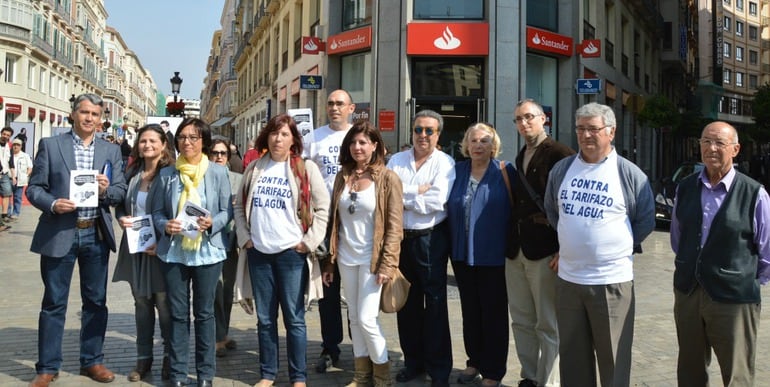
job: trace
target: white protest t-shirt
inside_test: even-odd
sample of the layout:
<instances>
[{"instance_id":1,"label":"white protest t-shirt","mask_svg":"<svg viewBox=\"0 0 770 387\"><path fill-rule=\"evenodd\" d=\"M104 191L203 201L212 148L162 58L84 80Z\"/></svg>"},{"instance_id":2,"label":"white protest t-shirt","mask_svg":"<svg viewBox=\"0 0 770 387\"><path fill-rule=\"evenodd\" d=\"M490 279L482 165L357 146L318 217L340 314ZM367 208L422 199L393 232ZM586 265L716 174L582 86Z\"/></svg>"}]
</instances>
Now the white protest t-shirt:
<instances>
[{"instance_id":1,"label":"white protest t-shirt","mask_svg":"<svg viewBox=\"0 0 770 387\"><path fill-rule=\"evenodd\" d=\"M559 188L558 202L559 212L558 232L560 248L559 269L558 276L567 281L584 285L603 285L624 282L633 280L633 236L630 222L628 218L618 170L617 155L614 149L605 160L596 164L585 163L579 156L575 158Z\"/></svg>"},{"instance_id":2,"label":"white protest t-shirt","mask_svg":"<svg viewBox=\"0 0 770 387\"><path fill-rule=\"evenodd\" d=\"M328 191L331 196L334 182L337 173L341 170L339 160L340 149L342 142L348 131L348 130L335 131L327 125L316 129L306 135L303 139L304 157L309 159L316 163L324 179Z\"/></svg>"},{"instance_id":3,"label":"white protest t-shirt","mask_svg":"<svg viewBox=\"0 0 770 387\"><path fill-rule=\"evenodd\" d=\"M253 186L252 208L250 222L251 238L255 248L259 251L266 254L275 254L296 246L301 241L303 234L301 227L296 220L296 210L289 182L290 176L290 170L286 162L277 162L270 160L263 172L257 179Z\"/></svg>"}]
</instances>

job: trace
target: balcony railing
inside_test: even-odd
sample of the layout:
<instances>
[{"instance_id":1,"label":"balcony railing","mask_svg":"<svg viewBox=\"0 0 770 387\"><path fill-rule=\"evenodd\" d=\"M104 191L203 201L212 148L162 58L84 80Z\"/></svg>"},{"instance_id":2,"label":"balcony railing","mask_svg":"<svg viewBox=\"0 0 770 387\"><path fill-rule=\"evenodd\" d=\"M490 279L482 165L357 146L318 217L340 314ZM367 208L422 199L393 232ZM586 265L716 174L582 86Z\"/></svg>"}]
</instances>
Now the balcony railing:
<instances>
[{"instance_id":1,"label":"balcony railing","mask_svg":"<svg viewBox=\"0 0 770 387\"><path fill-rule=\"evenodd\" d=\"M39 48L53 58L54 54L54 49L52 45L46 41L36 35L32 35L32 42L33 46Z\"/></svg>"},{"instance_id":2,"label":"balcony railing","mask_svg":"<svg viewBox=\"0 0 770 387\"><path fill-rule=\"evenodd\" d=\"M29 42L31 34L30 35L29 31L15 26L13 25L0 23L0 35L14 39L17 39L24 42Z\"/></svg>"}]
</instances>

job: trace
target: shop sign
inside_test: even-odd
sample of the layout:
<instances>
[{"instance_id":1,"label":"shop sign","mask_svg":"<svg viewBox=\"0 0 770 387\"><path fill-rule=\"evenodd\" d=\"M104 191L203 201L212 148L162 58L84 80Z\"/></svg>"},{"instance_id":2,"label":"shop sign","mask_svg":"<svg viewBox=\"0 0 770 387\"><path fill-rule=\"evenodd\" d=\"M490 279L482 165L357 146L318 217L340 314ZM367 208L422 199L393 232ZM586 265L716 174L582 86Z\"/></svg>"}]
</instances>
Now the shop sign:
<instances>
[{"instance_id":1,"label":"shop sign","mask_svg":"<svg viewBox=\"0 0 770 387\"><path fill-rule=\"evenodd\" d=\"M348 52L357 51L370 48L372 43L372 30L371 25L357 29L351 30L335 35L329 37L327 41L327 54L338 54Z\"/></svg>"},{"instance_id":2,"label":"shop sign","mask_svg":"<svg viewBox=\"0 0 770 387\"><path fill-rule=\"evenodd\" d=\"M6 113L13 114L21 114L22 108L22 106L18 104L7 103L6 105L5 103L5 109Z\"/></svg>"},{"instance_id":3,"label":"shop sign","mask_svg":"<svg viewBox=\"0 0 770 387\"><path fill-rule=\"evenodd\" d=\"M576 84L577 94L598 94L601 90L601 79L577 79Z\"/></svg>"},{"instance_id":4,"label":"shop sign","mask_svg":"<svg viewBox=\"0 0 770 387\"><path fill-rule=\"evenodd\" d=\"M407 55L438 55L461 56L486 56L489 52L489 23L448 23L444 22L434 23L415 22L407 24Z\"/></svg>"},{"instance_id":5,"label":"shop sign","mask_svg":"<svg viewBox=\"0 0 770 387\"><path fill-rule=\"evenodd\" d=\"M323 41L319 37L311 36L302 36L302 54L314 55L318 55L320 51L324 51L325 49Z\"/></svg>"},{"instance_id":6,"label":"shop sign","mask_svg":"<svg viewBox=\"0 0 770 387\"><path fill-rule=\"evenodd\" d=\"M378 112L378 119L379 127L380 131L385 132L395 131L395 111L391 110L382 110Z\"/></svg>"},{"instance_id":7,"label":"shop sign","mask_svg":"<svg viewBox=\"0 0 770 387\"><path fill-rule=\"evenodd\" d=\"M526 44L527 48L562 55L567 57L572 56L574 50L573 45L573 40L571 37L532 27L527 27L527 39Z\"/></svg>"},{"instance_id":8,"label":"shop sign","mask_svg":"<svg viewBox=\"0 0 770 387\"><path fill-rule=\"evenodd\" d=\"M311 90L319 90L323 88L323 76L317 75L300 75L300 89Z\"/></svg>"},{"instance_id":9,"label":"shop sign","mask_svg":"<svg viewBox=\"0 0 770 387\"><path fill-rule=\"evenodd\" d=\"M587 39L582 41L579 45L579 55L585 58L601 57L601 39Z\"/></svg>"}]
</instances>

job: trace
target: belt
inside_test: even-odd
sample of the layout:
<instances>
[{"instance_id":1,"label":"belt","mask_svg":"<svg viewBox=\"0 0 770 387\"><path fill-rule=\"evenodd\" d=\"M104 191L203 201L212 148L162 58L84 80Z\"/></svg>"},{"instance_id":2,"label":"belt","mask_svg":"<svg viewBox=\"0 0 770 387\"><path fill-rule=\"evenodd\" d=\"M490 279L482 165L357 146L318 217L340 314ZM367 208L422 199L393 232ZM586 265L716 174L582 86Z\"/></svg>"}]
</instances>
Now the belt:
<instances>
[{"instance_id":1,"label":"belt","mask_svg":"<svg viewBox=\"0 0 770 387\"><path fill-rule=\"evenodd\" d=\"M406 238L413 238L428 235L433 231L433 227L429 227L431 228L421 229L405 229L403 230L405 239Z\"/></svg>"},{"instance_id":2,"label":"belt","mask_svg":"<svg viewBox=\"0 0 770 387\"><path fill-rule=\"evenodd\" d=\"M91 228L95 223L95 218L91 219L77 219L76 224L76 228L80 229L84 229Z\"/></svg>"}]
</instances>

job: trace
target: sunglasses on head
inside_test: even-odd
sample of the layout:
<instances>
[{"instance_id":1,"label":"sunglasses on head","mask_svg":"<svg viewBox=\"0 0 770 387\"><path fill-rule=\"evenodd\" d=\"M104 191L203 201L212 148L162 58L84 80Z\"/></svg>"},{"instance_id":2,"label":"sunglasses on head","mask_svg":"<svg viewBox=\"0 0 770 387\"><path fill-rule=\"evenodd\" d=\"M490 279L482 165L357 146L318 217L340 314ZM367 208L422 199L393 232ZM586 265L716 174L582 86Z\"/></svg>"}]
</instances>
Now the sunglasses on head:
<instances>
[{"instance_id":1,"label":"sunglasses on head","mask_svg":"<svg viewBox=\"0 0 770 387\"><path fill-rule=\"evenodd\" d=\"M418 134L419 135L423 133L423 132L428 136L430 136L437 132L438 130L431 127L423 127L417 126L413 128L414 133Z\"/></svg>"}]
</instances>

